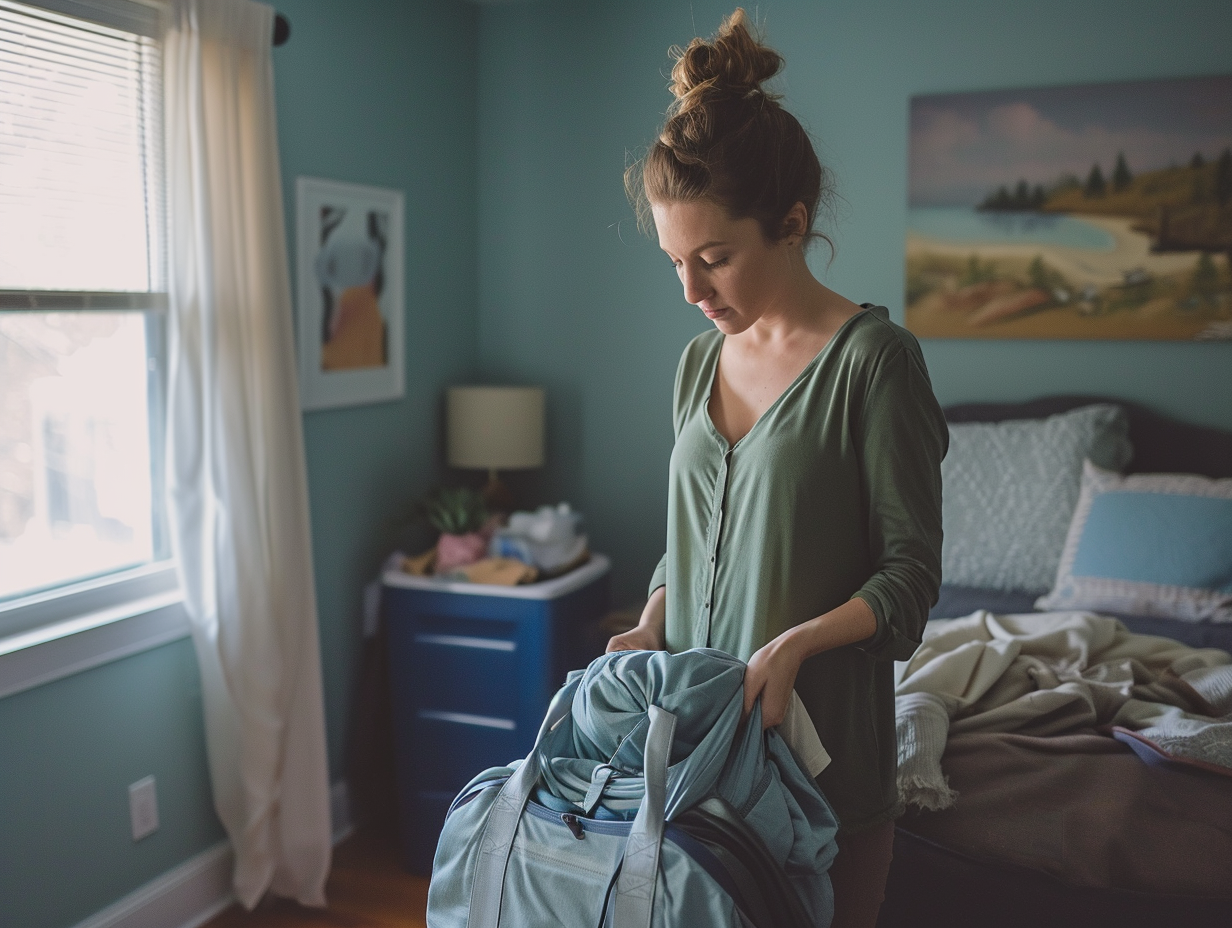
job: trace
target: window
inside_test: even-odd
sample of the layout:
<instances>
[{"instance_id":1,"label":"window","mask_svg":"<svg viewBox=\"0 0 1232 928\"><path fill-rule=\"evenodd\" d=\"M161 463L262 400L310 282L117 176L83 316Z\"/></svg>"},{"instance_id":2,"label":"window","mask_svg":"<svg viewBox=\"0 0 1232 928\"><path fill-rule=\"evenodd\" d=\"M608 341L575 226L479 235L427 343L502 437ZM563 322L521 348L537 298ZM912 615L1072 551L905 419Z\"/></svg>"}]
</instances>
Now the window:
<instances>
[{"instance_id":1,"label":"window","mask_svg":"<svg viewBox=\"0 0 1232 928\"><path fill-rule=\"evenodd\" d=\"M0 636L19 634L94 612L114 619L125 602L174 591L162 507L161 447L165 285L160 55L156 6L129 0L0 0Z\"/></svg>"}]
</instances>

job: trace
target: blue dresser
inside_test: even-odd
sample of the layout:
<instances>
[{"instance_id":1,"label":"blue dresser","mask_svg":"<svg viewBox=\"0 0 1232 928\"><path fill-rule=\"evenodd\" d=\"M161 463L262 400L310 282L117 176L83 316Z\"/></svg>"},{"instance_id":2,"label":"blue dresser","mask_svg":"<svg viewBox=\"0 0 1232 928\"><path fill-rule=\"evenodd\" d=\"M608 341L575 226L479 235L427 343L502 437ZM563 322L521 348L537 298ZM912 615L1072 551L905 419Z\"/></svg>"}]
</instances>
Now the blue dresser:
<instances>
[{"instance_id":1,"label":"blue dresser","mask_svg":"<svg viewBox=\"0 0 1232 928\"><path fill-rule=\"evenodd\" d=\"M404 863L410 872L429 874L438 836L449 804L468 781L487 767L503 765L529 752L551 698L569 670L584 666L593 657L595 628L609 607L609 560L594 554L589 562L566 575L540 583L508 587L449 582L389 570L383 577L382 609L388 635L396 766Z\"/></svg>"}]
</instances>

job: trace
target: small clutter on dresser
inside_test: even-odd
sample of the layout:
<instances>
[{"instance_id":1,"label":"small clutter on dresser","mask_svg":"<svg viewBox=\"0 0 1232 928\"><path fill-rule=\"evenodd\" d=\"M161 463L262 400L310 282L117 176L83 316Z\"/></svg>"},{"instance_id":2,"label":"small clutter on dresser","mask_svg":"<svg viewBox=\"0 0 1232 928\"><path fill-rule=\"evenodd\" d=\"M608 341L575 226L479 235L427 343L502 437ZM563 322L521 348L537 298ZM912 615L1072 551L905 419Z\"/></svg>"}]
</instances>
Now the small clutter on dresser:
<instances>
[{"instance_id":1,"label":"small clutter on dresser","mask_svg":"<svg viewBox=\"0 0 1232 928\"><path fill-rule=\"evenodd\" d=\"M422 514L439 534L436 546L415 556L395 555L399 568L408 574L481 584L512 585L536 582L559 576L587 562L589 558L588 537L580 531L583 517L566 502L542 506L533 512L491 513L482 494L468 487L438 489L421 503Z\"/></svg>"}]
</instances>

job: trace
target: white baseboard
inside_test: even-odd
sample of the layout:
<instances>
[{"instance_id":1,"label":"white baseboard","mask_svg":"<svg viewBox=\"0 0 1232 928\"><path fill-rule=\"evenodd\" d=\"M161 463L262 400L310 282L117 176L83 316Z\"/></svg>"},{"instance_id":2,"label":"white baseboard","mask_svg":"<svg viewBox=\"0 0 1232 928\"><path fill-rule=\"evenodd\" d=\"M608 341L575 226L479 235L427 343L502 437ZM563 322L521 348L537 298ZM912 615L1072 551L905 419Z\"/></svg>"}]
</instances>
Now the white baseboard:
<instances>
[{"instance_id":1,"label":"white baseboard","mask_svg":"<svg viewBox=\"0 0 1232 928\"><path fill-rule=\"evenodd\" d=\"M229 842L223 841L156 878L104 909L78 923L72 928L199 928L236 901L231 886L233 856ZM346 781L339 781L330 788L330 800L332 841L336 845L354 832Z\"/></svg>"},{"instance_id":2,"label":"white baseboard","mask_svg":"<svg viewBox=\"0 0 1232 928\"><path fill-rule=\"evenodd\" d=\"M197 928L236 901L231 889L233 857L229 842L223 841L142 886L122 899L78 923L74 928Z\"/></svg>"}]
</instances>

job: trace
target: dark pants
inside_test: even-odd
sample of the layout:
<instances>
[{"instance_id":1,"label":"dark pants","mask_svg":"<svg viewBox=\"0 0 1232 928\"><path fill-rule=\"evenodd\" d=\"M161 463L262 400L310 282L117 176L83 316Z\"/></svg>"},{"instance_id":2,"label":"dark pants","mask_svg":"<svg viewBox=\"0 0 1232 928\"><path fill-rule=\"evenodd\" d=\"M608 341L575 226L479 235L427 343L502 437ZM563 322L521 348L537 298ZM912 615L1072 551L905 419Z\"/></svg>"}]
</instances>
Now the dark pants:
<instances>
[{"instance_id":1,"label":"dark pants","mask_svg":"<svg viewBox=\"0 0 1232 928\"><path fill-rule=\"evenodd\" d=\"M839 851L830 870L835 902L835 913L831 928L875 928L893 854L894 822L889 821L853 835L840 836L837 841Z\"/></svg>"}]
</instances>

